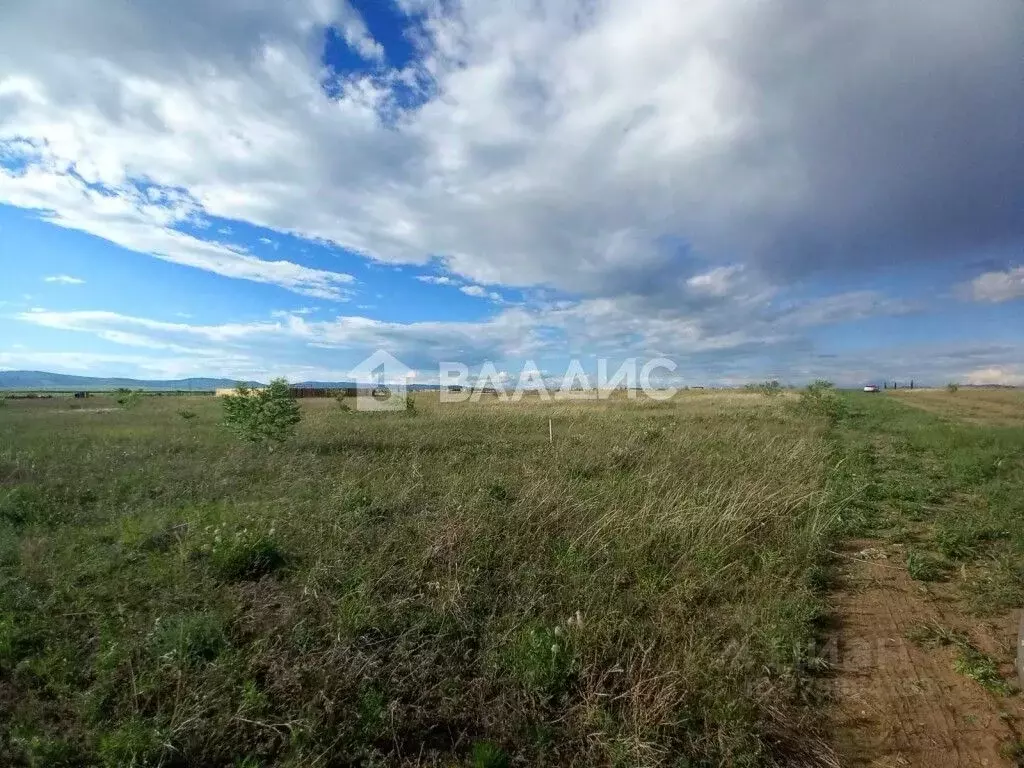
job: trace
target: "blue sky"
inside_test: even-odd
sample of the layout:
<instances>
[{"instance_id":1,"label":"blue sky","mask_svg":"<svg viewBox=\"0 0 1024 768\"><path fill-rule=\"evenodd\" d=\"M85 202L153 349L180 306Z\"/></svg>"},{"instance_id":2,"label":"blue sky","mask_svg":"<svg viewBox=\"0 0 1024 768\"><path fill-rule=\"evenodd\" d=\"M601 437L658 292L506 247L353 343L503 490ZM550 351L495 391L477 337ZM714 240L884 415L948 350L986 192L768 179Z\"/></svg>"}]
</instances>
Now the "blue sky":
<instances>
[{"instance_id":1,"label":"blue sky","mask_svg":"<svg viewBox=\"0 0 1024 768\"><path fill-rule=\"evenodd\" d=\"M93 8L66 0L14 0L0 15L0 368L121 376L341 379L377 348L394 353L429 383L443 360L517 373L526 365L559 376L573 356L594 371L597 358L671 358L679 383L707 385L776 378L797 384L821 376L849 385L882 379L1024 384L1024 129L1018 112L1024 96L1024 5L1010 0L863 2L749 4L739 0L494 3L446 0L233 0Z\"/></svg>"}]
</instances>

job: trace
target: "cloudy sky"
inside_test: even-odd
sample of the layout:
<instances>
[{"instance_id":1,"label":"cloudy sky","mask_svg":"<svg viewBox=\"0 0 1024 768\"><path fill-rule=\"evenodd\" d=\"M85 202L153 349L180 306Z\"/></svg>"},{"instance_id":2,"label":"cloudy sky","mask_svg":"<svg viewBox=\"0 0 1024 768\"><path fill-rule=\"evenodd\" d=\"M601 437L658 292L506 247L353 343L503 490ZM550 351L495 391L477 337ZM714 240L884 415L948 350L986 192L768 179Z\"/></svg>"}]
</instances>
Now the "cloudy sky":
<instances>
[{"instance_id":1,"label":"cloudy sky","mask_svg":"<svg viewBox=\"0 0 1024 768\"><path fill-rule=\"evenodd\" d=\"M1024 4L1021 0L338 0L198 0L85 3L74 0L5 0L0 18L0 367L153 378L207 375L247 378L340 379L376 348L391 351L428 381L440 360L559 372L575 356L590 370L598 359L670 357L686 384L729 384L771 377L797 383L820 376L851 384L882 379L1024 383Z\"/></svg>"}]
</instances>

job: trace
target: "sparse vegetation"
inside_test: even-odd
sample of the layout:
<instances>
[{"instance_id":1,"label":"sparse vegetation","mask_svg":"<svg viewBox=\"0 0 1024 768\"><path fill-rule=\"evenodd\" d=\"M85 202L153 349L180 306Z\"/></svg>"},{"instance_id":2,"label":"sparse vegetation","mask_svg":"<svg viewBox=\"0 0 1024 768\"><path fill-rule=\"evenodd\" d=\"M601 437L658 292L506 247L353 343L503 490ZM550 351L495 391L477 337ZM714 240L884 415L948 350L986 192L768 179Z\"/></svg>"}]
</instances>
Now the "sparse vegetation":
<instances>
[{"instance_id":1,"label":"sparse vegetation","mask_svg":"<svg viewBox=\"0 0 1024 768\"><path fill-rule=\"evenodd\" d=\"M968 645L964 645L960 649L959 654L953 665L956 671L973 680L993 694L1008 695L1012 690L1006 680L1002 677L994 660L989 656Z\"/></svg>"},{"instance_id":2,"label":"sparse vegetation","mask_svg":"<svg viewBox=\"0 0 1024 768\"><path fill-rule=\"evenodd\" d=\"M340 417L331 398L250 410L261 393L240 393L227 401L189 400L190 419L171 398L150 398L144 407L69 417L57 403L9 404L0 418L0 731L0 763L15 765L737 765L834 764L822 720L819 645L836 540L843 535L891 535L909 543L905 567L920 574L933 566L972 599L979 611L999 610L1024 596L1021 429L959 425L891 399L843 393L821 383L797 398L695 391L666 402L620 399L551 404L532 398L441 406L433 393L413 394L416 419L391 411ZM958 671L997 691L998 661L942 627L922 630L921 642L956 646ZM275 452L247 450L218 425L219 409L245 439L280 444Z\"/></svg>"},{"instance_id":3,"label":"sparse vegetation","mask_svg":"<svg viewBox=\"0 0 1024 768\"><path fill-rule=\"evenodd\" d=\"M940 581L946 576L946 569L943 563L937 558L928 553L916 549L912 549L907 552L906 565L908 572L913 579L920 581Z\"/></svg>"},{"instance_id":4,"label":"sparse vegetation","mask_svg":"<svg viewBox=\"0 0 1024 768\"><path fill-rule=\"evenodd\" d=\"M782 385L776 380L770 380L759 383L753 383L745 385L744 389L751 392L755 392L769 396L773 396L781 394L783 390Z\"/></svg>"},{"instance_id":5,"label":"sparse vegetation","mask_svg":"<svg viewBox=\"0 0 1024 768\"><path fill-rule=\"evenodd\" d=\"M953 663L955 671L973 680L990 692L1002 695L1008 695L1014 691L1000 673L996 661L991 657L978 650L970 641L967 635L937 624L928 624L916 628L908 634L909 639L924 647L954 646L958 652Z\"/></svg>"}]
</instances>

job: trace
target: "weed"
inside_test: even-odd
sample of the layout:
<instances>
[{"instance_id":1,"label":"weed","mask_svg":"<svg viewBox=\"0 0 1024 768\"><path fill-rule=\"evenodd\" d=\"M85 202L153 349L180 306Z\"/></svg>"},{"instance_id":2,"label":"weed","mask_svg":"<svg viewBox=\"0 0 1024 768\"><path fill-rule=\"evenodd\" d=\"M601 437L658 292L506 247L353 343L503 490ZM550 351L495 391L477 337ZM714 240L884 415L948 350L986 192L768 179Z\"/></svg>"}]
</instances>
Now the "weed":
<instances>
[{"instance_id":1,"label":"weed","mask_svg":"<svg viewBox=\"0 0 1024 768\"><path fill-rule=\"evenodd\" d=\"M247 528L233 529L225 524L220 524L205 531L202 543L192 552L207 561L212 572L218 579L229 581L254 580L271 573L285 565L286 559L274 536L274 528L265 533Z\"/></svg>"},{"instance_id":2,"label":"weed","mask_svg":"<svg viewBox=\"0 0 1024 768\"><path fill-rule=\"evenodd\" d=\"M474 743L471 754L471 761L473 768L509 768L511 762L508 754L497 745L489 741L481 741Z\"/></svg>"},{"instance_id":3,"label":"weed","mask_svg":"<svg viewBox=\"0 0 1024 768\"><path fill-rule=\"evenodd\" d=\"M179 416L187 422L197 418L197 413L193 411L184 409L178 412Z\"/></svg>"},{"instance_id":4,"label":"weed","mask_svg":"<svg viewBox=\"0 0 1024 768\"><path fill-rule=\"evenodd\" d=\"M152 652L163 661L174 665L199 666L216 658L226 645L223 629L217 617L210 614L188 614L166 618L158 618L151 636Z\"/></svg>"},{"instance_id":5,"label":"weed","mask_svg":"<svg viewBox=\"0 0 1024 768\"><path fill-rule=\"evenodd\" d=\"M487 489L488 496L493 500L500 503L505 503L510 502L513 498L512 494L504 484L495 482L489 485Z\"/></svg>"},{"instance_id":6,"label":"weed","mask_svg":"<svg viewBox=\"0 0 1024 768\"><path fill-rule=\"evenodd\" d=\"M967 644L968 640L963 634L936 623L927 623L915 627L907 632L907 638L924 647L931 647L955 645L960 646Z\"/></svg>"},{"instance_id":7,"label":"weed","mask_svg":"<svg viewBox=\"0 0 1024 768\"><path fill-rule=\"evenodd\" d=\"M960 653L954 663L954 670L974 680L987 690L993 693L1004 695L1009 694L1012 690L1009 685L999 672L998 667L992 658L968 645L960 647Z\"/></svg>"},{"instance_id":8,"label":"weed","mask_svg":"<svg viewBox=\"0 0 1024 768\"><path fill-rule=\"evenodd\" d=\"M159 766L162 762L164 735L159 729L139 718L134 718L101 736L99 743L99 757L103 765L111 768Z\"/></svg>"},{"instance_id":9,"label":"weed","mask_svg":"<svg viewBox=\"0 0 1024 768\"><path fill-rule=\"evenodd\" d=\"M557 696L565 692L577 669L577 661L574 655L573 643L566 629L557 625L552 627L537 624L523 627L514 633L507 647L501 649L501 663L505 671L523 688L533 694L545 697Z\"/></svg>"},{"instance_id":10,"label":"weed","mask_svg":"<svg viewBox=\"0 0 1024 768\"><path fill-rule=\"evenodd\" d=\"M907 552L906 563L907 570L911 578L919 581L930 582L942 581L946 578L947 568L943 563L932 555L917 549L912 549Z\"/></svg>"}]
</instances>

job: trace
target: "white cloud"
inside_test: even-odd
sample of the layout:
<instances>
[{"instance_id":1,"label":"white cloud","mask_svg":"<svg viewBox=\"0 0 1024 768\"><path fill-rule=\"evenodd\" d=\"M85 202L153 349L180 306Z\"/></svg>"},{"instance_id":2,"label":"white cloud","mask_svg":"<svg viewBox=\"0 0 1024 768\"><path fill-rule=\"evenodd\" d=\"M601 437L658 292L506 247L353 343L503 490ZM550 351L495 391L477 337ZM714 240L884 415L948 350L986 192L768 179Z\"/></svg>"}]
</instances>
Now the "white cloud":
<instances>
[{"instance_id":1,"label":"white cloud","mask_svg":"<svg viewBox=\"0 0 1024 768\"><path fill-rule=\"evenodd\" d=\"M334 243L382 261L425 263L436 257L469 282L518 286L545 284L598 297L687 279L674 258L683 244L714 264L741 262L800 276L836 262L873 264L1020 239L1018 121L1013 105L1024 101L1020 62L1024 6L1011 2L944 3L922 0L831 3L647 0L639 13L635 2L450 3L405 0L403 7L416 11L420 58L403 71L386 67L384 52L350 4L332 0L123 3L98 14L73 0L10 0L4 7L0 39L0 138L36 155L26 172L0 171L0 201L49 211L52 220L170 260L316 295L338 296L345 277L284 262L263 262L229 245L205 242L176 229L211 215ZM342 75L323 71L322 30L329 24L372 68ZM170 197L150 205L132 182L140 178ZM330 79L334 100L320 87Z\"/></svg>"},{"instance_id":2,"label":"white cloud","mask_svg":"<svg viewBox=\"0 0 1024 768\"><path fill-rule=\"evenodd\" d=\"M1024 386L1024 366L1017 366L1013 367L991 367L968 371L963 378L963 382L969 385L990 385L1013 386Z\"/></svg>"},{"instance_id":3,"label":"white cloud","mask_svg":"<svg viewBox=\"0 0 1024 768\"><path fill-rule=\"evenodd\" d=\"M82 180L68 173L70 166L59 172L51 166L34 166L22 173L5 172L0 165L0 200L16 206L43 211L43 217L52 223L101 237L130 250L151 255L166 261L206 270L227 277L278 285L300 294L336 300L345 298L354 279L351 275L305 267L288 261L265 261L249 254L239 247L199 238L174 229L174 225L186 222L197 213L193 204L180 196L153 201L154 193L144 194L132 184L109 194L87 186Z\"/></svg>"},{"instance_id":4,"label":"white cloud","mask_svg":"<svg viewBox=\"0 0 1024 768\"><path fill-rule=\"evenodd\" d=\"M453 285L458 285L458 282L450 277L446 276L422 275L416 276L416 280L430 284L450 286Z\"/></svg>"},{"instance_id":5,"label":"white cloud","mask_svg":"<svg viewBox=\"0 0 1024 768\"><path fill-rule=\"evenodd\" d=\"M367 350L386 349L416 368L433 369L440 360L460 360L472 365L487 359L501 360L548 355L667 356L697 364L697 357L732 355L743 357L800 343L807 327L906 311L904 305L868 291L836 295L794 305L777 305L767 301L727 302L701 312L681 315L676 309L644 308L645 298L640 296L553 303L531 307L505 305L499 313L483 321L454 321L390 322L354 315L320 321L308 320L302 311L273 312L273 320L207 325L149 319L105 311L53 311L37 308L14 315L17 320L48 328L87 333L109 342L215 356L225 350L244 352L249 358L300 362L311 366L339 351L365 355Z\"/></svg>"},{"instance_id":6,"label":"white cloud","mask_svg":"<svg viewBox=\"0 0 1024 768\"><path fill-rule=\"evenodd\" d=\"M43 278L45 282L72 285L80 285L85 283L85 280L75 277L63 274L58 275L48 276Z\"/></svg>"},{"instance_id":7,"label":"white cloud","mask_svg":"<svg viewBox=\"0 0 1024 768\"><path fill-rule=\"evenodd\" d=\"M306 316L312 314L318 310L318 307L301 307L289 310L275 310L270 313L271 317L280 318L286 318L294 315L301 316Z\"/></svg>"},{"instance_id":8,"label":"white cloud","mask_svg":"<svg viewBox=\"0 0 1024 768\"><path fill-rule=\"evenodd\" d=\"M742 271L742 266L727 266L713 269L706 273L695 275L686 280L687 285L696 292L716 297L722 297L729 294L733 286L733 278Z\"/></svg>"},{"instance_id":9,"label":"white cloud","mask_svg":"<svg viewBox=\"0 0 1024 768\"><path fill-rule=\"evenodd\" d=\"M1015 299L1024 298L1024 266L1019 266L1005 271L995 271L982 274L970 282L962 292L970 299L981 302L999 303Z\"/></svg>"}]
</instances>

